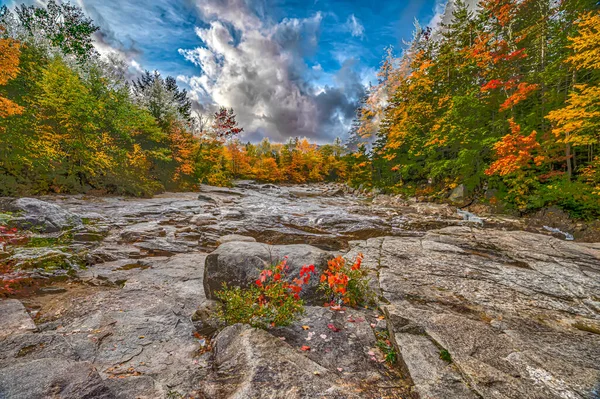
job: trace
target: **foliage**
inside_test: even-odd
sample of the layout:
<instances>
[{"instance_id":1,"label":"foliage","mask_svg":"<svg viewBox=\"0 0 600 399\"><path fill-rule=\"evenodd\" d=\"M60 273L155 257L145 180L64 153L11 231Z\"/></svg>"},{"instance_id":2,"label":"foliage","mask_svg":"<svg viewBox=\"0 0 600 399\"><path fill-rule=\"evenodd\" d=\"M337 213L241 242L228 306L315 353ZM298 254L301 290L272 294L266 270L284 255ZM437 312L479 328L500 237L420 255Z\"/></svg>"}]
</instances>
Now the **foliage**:
<instances>
[{"instance_id":1,"label":"foliage","mask_svg":"<svg viewBox=\"0 0 600 399\"><path fill-rule=\"evenodd\" d=\"M14 39L8 38L0 38L0 86L6 85L9 81L17 76L19 72L20 43ZM5 117L22 113L22 107L10 100L0 96L0 118L5 118ZM0 25L0 35L4 32L5 28Z\"/></svg>"},{"instance_id":2,"label":"foliage","mask_svg":"<svg viewBox=\"0 0 600 399\"><path fill-rule=\"evenodd\" d=\"M239 128L236 120L236 116L232 108L220 107L218 111L214 113L213 129L216 134L218 138L229 138L234 137L242 132L243 132L243 128Z\"/></svg>"},{"instance_id":3,"label":"foliage","mask_svg":"<svg viewBox=\"0 0 600 399\"><path fill-rule=\"evenodd\" d=\"M329 181L335 181L345 178L347 166L343 158L345 150L340 139L336 140L333 144L320 146L311 143L306 138L302 139L290 139L286 144L272 143L266 138L258 146L251 143L242 144L238 139L230 140L225 147L225 157L227 161L227 168L234 178L255 179L262 182L278 182L299 183Z\"/></svg>"},{"instance_id":4,"label":"foliage","mask_svg":"<svg viewBox=\"0 0 600 399\"><path fill-rule=\"evenodd\" d=\"M231 176L225 161L222 143L215 133L204 130L205 118L191 115L191 102L186 91L178 88L174 78L147 72L130 84L124 79L126 67L117 60L102 58L93 50L92 35L97 29L77 6L50 1L46 6L17 6L16 15L4 6L0 11L0 23L7 26L0 29L0 195L28 195L54 192L65 193L95 192L147 196L166 190L192 190L201 182L220 185L229 185Z\"/></svg>"},{"instance_id":5,"label":"foliage","mask_svg":"<svg viewBox=\"0 0 600 399\"><path fill-rule=\"evenodd\" d=\"M386 329L383 331L375 331L375 335L377 340L377 346L383 353L385 357L385 361L390 365L392 365L396 363L398 359L397 353L393 345L390 340L389 333Z\"/></svg>"},{"instance_id":6,"label":"foliage","mask_svg":"<svg viewBox=\"0 0 600 399\"><path fill-rule=\"evenodd\" d=\"M16 13L22 25L29 34L34 37L39 34L43 35L50 41L52 45L57 47L66 55L73 55L82 63L86 61L95 54L92 38L92 34L100 29L94 25L92 20L86 17L83 12L79 7L66 3L58 3L53 0L49 0L45 7L27 6L23 4L16 8Z\"/></svg>"},{"instance_id":7,"label":"foliage","mask_svg":"<svg viewBox=\"0 0 600 399\"><path fill-rule=\"evenodd\" d=\"M223 302L217 316L227 324L244 323L249 324L254 327L265 328L290 325L303 311L303 301L299 295L302 290L302 286L309 283L311 275L315 270L314 265L302 267L298 278L288 281L289 266L286 259L279 263L263 270L253 285L248 288L230 287L224 283L222 290L216 293L216 297Z\"/></svg>"},{"instance_id":8,"label":"foliage","mask_svg":"<svg viewBox=\"0 0 600 399\"><path fill-rule=\"evenodd\" d=\"M436 34L417 25L413 40L397 59L388 48L381 66L378 84L370 88L358 111L351 132L354 153L346 156L350 185L381 188L393 192L426 192L438 199L462 182L470 192L481 193L487 188L500 189L507 204L523 211L531 211L554 203L569 211L573 217L598 218L595 194L600 195L600 175L597 151L600 128L600 18L597 2L584 0L572 2L501 0L483 0L475 13L461 0L456 0L452 20L439 28ZM570 202L549 194L548 186L568 189L574 180L586 190Z\"/></svg>"},{"instance_id":9,"label":"foliage","mask_svg":"<svg viewBox=\"0 0 600 399\"><path fill-rule=\"evenodd\" d=\"M353 264L348 264L344 258L339 256L329 261L326 269L321 276L319 288L323 291L328 303L334 305L346 305L354 307L367 305L373 301L373 295L370 289L367 271L360 268L363 258L363 254L358 254Z\"/></svg>"}]
</instances>

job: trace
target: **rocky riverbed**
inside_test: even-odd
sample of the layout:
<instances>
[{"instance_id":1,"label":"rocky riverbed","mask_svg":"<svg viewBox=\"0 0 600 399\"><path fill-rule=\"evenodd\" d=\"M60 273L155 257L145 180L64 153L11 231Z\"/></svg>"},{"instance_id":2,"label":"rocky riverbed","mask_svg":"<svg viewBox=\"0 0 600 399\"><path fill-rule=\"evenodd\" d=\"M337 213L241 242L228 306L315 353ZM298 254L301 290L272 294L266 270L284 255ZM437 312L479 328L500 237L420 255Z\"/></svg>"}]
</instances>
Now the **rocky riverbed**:
<instances>
[{"instance_id":1,"label":"rocky riverbed","mask_svg":"<svg viewBox=\"0 0 600 399\"><path fill-rule=\"evenodd\" d=\"M4 216L14 224L37 231L28 244L1 255L24 270L31 281L29 288L0 301L0 398L418 398L600 398L600 243L571 241L527 220L500 216L459 214L453 206L405 201L385 196L367 198L335 185L279 186L240 182L232 189L203 186L200 193L163 194L150 199L111 197L60 196L0 201ZM305 315L291 326L263 331L239 324L215 331L211 324L214 290L223 281L242 283L254 279L263 265L287 255L292 269L311 262L319 269L335 254L351 259L361 252L379 300L379 308L333 311L323 306L309 288ZM397 355L395 364L387 363L379 342L388 339Z\"/></svg>"}]
</instances>

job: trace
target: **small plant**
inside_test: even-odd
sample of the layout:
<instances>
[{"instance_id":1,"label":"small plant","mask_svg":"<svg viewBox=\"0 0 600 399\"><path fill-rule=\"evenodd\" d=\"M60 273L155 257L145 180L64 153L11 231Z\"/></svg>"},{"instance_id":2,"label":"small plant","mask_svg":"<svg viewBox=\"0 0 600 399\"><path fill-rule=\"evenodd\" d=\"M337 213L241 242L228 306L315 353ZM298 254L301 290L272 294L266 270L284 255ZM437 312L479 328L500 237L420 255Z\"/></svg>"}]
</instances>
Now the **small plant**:
<instances>
[{"instance_id":1,"label":"small plant","mask_svg":"<svg viewBox=\"0 0 600 399\"><path fill-rule=\"evenodd\" d=\"M396 364L397 358L397 354L395 349L389 338L389 333L386 331L382 331L380 332L375 332L377 340L377 346L383 353L385 357L385 361L390 365Z\"/></svg>"},{"instance_id":2,"label":"small plant","mask_svg":"<svg viewBox=\"0 0 600 399\"><path fill-rule=\"evenodd\" d=\"M229 325L237 323L245 323L257 328L265 328L290 325L304 310L304 304L299 294L302 290L302 286L308 284L311 274L315 272L315 265L301 267L299 278L294 278L291 283L286 279L289 268L286 257L283 261L262 271L253 285L248 288L230 287L225 283L222 289L216 293L216 297L223 302L217 314L218 318Z\"/></svg>"},{"instance_id":3,"label":"small plant","mask_svg":"<svg viewBox=\"0 0 600 399\"><path fill-rule=\"evenodd\" d=\"M441 349L443 350L440 350L440 359L441 359L449 363L452 362L452 358L450 353L445 349Z\"/></svg>"},{"instance_id":4,"label":"small plant","mask_svg":"<svg viewBox=\"0 0 600 399\"><path fill-rule=\"evenodd\" d=\"M374 296L369 286L369 280L367 276L367 271L361 269L361 265L363 258L363 254L358 254L353 264L348 266L345 259L339 256L329 261L327 269L321 274L319 289L323 291L328 301L327 305L334 306L347 305L353 307L366 305L372 302Z\"/></svg>"}]
</instances>

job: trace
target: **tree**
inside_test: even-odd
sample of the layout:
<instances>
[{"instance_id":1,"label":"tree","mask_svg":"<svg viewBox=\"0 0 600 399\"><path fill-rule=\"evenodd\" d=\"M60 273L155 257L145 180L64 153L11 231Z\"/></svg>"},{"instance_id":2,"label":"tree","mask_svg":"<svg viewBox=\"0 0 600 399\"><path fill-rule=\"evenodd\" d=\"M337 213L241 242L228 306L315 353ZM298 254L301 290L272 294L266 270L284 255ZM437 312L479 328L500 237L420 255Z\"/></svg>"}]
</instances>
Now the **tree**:
<instances>
[{"instance_id":1,"label":"tree","mask_svg":"<svg viewBox=\"0 0 600 399\"><path fill-rule=\"evenodd\" d=\"M217 137L226 139L234 137L243 132L243 128L239 128L236 120L236 116L232 108L220 107L218 111L214 115L212 127Z\"/></svg>"},{"instance_id":2,"label":"tree","mask_svg":"<svg viewBox=\"0 0 600 399\"><path fill-rule=\"evenodd\" d=\"M164 80L158 71L150 72L146 70L142 76L132 82L133 95L137 103L148 110L159 122L165 126L177 119L190 123L192 119L191 110L191 100L188 98L186 89L179 90L176 81L173 77L169 76Z\"/></svg>"},{"instance_id":3,"label":"tree","mask_svg":"<svg viewBox=\"0 0 600 399\"><path fill-rule=\"evenodd\" d=\"M41 35L49 40L52 45L61 49L64 55L74 55L80 63L86 63L95 53L92 36L99 29L90 18L87 18L81 9L68 3L57 4L55 0L49 0L45 7L27 6L23 4L15 9L21 24L32 38Z\"/></svg>"},{"instance_id":4,"label":"tree","mask_svg":"<svg viewBox=\"0 0 600 399\"><path fill-rule=\"evenodd\" d=\"M21 56L20 45L17 41L10 38L4 38L0 37L0 86L6 85L10 80L16 78L19 72L20 54ZM23 108L14 102L4 97L0 96L0 118L5 118L9 116L22 113ZM0 35L5 31L4 27L0 26Z\"/></svg>"}]
</instances>

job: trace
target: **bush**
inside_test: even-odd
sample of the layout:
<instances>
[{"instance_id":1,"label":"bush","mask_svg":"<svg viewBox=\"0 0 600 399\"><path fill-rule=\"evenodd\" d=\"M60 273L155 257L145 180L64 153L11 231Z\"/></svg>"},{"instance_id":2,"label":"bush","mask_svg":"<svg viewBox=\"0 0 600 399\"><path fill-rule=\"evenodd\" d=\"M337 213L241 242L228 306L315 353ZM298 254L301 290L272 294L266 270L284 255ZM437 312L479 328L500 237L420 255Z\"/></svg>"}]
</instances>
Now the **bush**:
<instances>
[{"instance_id":1,"label":"bush","mask_svg":"<svg viewBox=\"0 0 600 399\"><path fill-rule=\"evenodd\" d=\"M361 265L363 258L363 254L358 254L354 262L351 266L347 264L345 259L339 256L329 261L328 266L321 276L319 289L323 291L329 304L336 305L347 305L353 307L366 305L374 301L374 296L369 286L369 280L367 275L367 271L361 269Z\"/></svg>"},{"instance_id":2,"label":"bush","mask_svg":"<svg viewBox=\"0 0 600 399\"><path fill-rule=\"evenodd\" d=\"M303 286L309 282L311 275L315 270L314 265L302 267L299 278L292 279L292 284L286 280L288 271L287 260L285 260L262 271L253 285L248 288L230 287L224 283L222 290L216 292L216 297L223 303L217 313L217 317L228 325L239 323L249 324L254 327L265 328L290 325L304 310L304 304L299 295Z\"/></svg>"}]
</instances>

